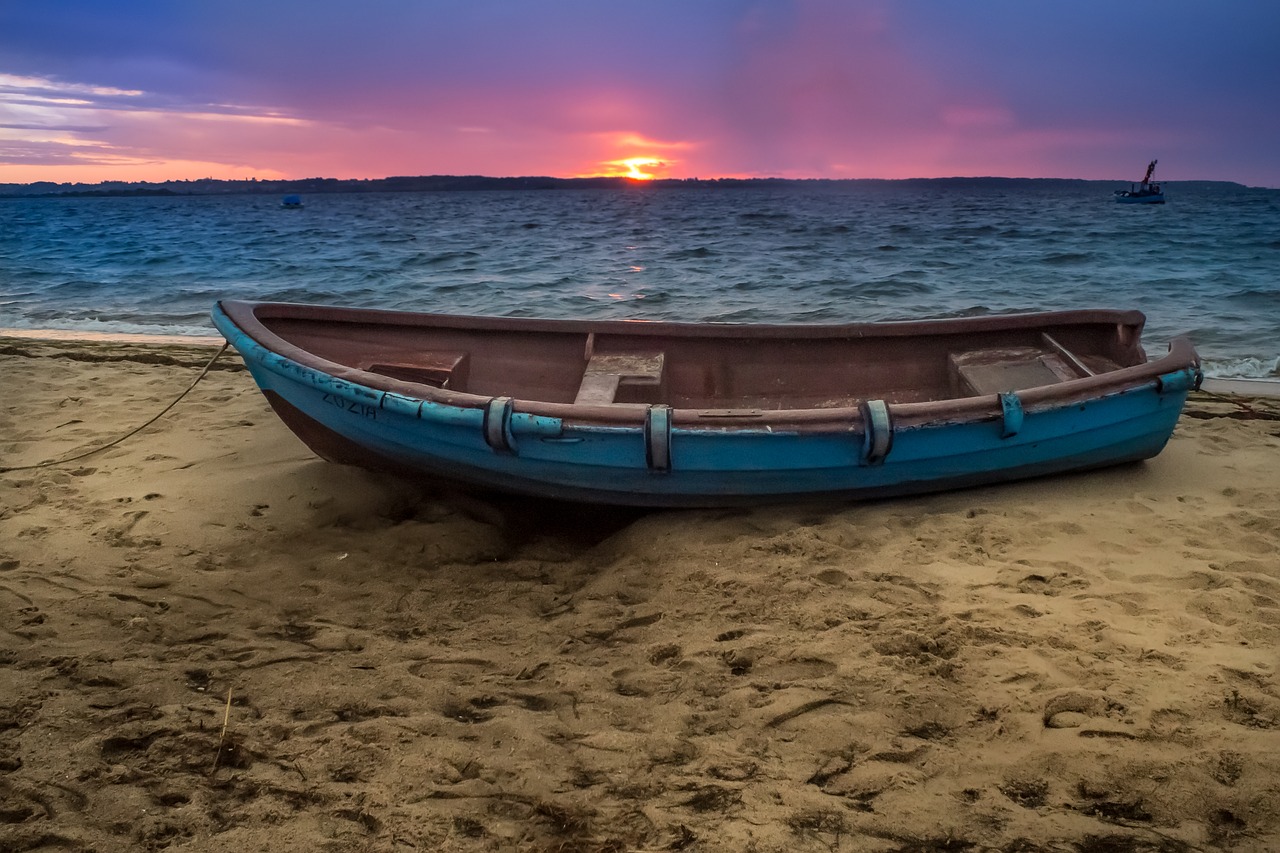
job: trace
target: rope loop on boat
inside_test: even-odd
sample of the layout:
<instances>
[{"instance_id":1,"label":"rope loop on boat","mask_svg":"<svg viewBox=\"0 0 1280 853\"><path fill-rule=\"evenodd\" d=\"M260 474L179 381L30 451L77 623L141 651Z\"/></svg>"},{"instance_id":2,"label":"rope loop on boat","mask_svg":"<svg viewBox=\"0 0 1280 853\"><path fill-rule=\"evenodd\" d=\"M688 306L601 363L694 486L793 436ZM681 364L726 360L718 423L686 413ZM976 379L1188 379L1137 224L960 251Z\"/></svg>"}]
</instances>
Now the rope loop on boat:
<instances>
[{"instance_id":1,"label":"rope loop on boat","mask_svg":"<svg viewBox=\"0 0 1280 853\"><path fill-rule=\"evenodd\" d=\"M45 461L31 465L0 467L0 473L25 470L30 470L60 465L79 460L108 449L121 443L157 421L168 412L192 390L206 376L220 356L227 350L229 343L224 342L219 349L187 388L163 409L149 420L127 433L105 444L68 457Z\"/></svg>"}]
</instances>

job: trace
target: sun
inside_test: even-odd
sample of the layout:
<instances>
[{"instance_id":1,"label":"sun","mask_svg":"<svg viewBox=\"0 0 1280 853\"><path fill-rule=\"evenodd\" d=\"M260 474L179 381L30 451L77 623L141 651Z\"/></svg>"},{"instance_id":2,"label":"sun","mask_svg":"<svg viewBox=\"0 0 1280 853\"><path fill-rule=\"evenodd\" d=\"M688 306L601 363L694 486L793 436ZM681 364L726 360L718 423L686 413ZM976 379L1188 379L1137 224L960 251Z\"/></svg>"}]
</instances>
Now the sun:
<instances>
[{"instance_id":1,"label":"sun","mask_svg":"<svg viewBox=\"0 0 1280 853\"><path fill-rule=\"evenodd\" d=\"M616 175L642 181L652 180L656 178L655 170L660 169L667 165L664 161L651 157L633 157L620 160L612 161L605 164L618 170Z\"/></svg>"}]
</instances>

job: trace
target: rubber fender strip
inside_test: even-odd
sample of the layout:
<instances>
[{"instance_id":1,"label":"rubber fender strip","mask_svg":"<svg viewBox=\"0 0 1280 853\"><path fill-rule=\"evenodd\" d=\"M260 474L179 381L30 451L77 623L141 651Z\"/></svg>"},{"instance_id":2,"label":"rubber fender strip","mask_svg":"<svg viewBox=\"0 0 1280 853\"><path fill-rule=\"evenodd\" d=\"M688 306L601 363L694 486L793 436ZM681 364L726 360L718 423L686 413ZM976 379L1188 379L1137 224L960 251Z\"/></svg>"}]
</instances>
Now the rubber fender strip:
<instances>
[{"instance_id":1,"label":"rubber fender strip","mask_svg":"<svg viewBox=\"0 0 1280 853\"><path fill-rule=\"evenodd\" d=\"M883 400L869 400L862 403L860 407L863 421L863 437L862 460L864 465L873 466L882 464L892 450L893 440L893 428L888 406Z\"/></svg>"},{"instance_id":2,"label":"rubber fender strip","mask_svg":"<svg viewBox=\"0 0 1280 853\"><path fill-rule=\"evenodd\" d=\"M1181 393L1194 389L1198 390L1203 378L1202 371L1197 367L1182 370L1158 376L1157 380L1159 393Z\"/></svg>"},{"instance_id":3,"label":"rubber fender strip","mask_svg":"<svg viewBox=\"0 0 1280 853\"><path fill-rule=\"evenodd\" d=\"M646 453L646 464L650 470L663 473L669 472L671 468L671 408L666 405L653 405L648 408L644 426L644 433Z\"/></svg>"},{"instance_id":4,"label":"rubber fender strip","mask_svg":"<svg viewBox=\"0 0 1280 853\"><path fill-rule=\"evenodd\" d=\"M1002 438L1008 438L1017 434L1021 429L1024 419L1025 412L1020 399L1016 393L1010 392L998 394L1003 414Z\"/></svg>"},{"instance_id":5,"label":"rubber fender strip","mask_svg":"<svg viewBox=\"0 0 1280 853\"><path fill-rule=\"evenodd\" d=\"M486 443L496 452L514 454L515 450L512 444L510 436L510 423L514 402L512 397L495 397L489 401L484 411L483 430Z\"/></svg>"}]
</instances>

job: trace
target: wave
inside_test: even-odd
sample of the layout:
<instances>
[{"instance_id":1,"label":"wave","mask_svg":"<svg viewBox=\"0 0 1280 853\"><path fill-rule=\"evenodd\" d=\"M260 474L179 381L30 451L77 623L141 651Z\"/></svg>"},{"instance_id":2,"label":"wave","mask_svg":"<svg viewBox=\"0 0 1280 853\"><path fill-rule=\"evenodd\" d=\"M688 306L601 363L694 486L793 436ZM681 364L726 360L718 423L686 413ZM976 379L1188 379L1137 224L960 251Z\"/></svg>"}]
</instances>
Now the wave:
<instances>
[{"instance_id":1,"label":"wave","mask_svg":"<svg viewBox=\"0 0 1280 853\"><path fill-rule=\"evenodd\" d=\"M946 232L948 236L959 237L985 236L998 234L999 229L993 225L985 224L981 225L966 226L964 225L952 227Z\"/></svg>"},{"instance_id":2,"label":"wave","mask_svg":"<svg viewBox=\"0 0 1280 853\"><path fill-rule=\"evenodd\" d=\"M1050 265L1071 265L1087 263L1092 260L1092 255L1088 253L1074 252L1055 252L1044 256L1041 260L1042 263Z\"/></svg>"},{"instance_id":3,"label":"wave","mask_svg":"<svg viewBox=\"0 0 1280 853\"><path fill-rule=\"evenodd\" d=\"M698 247L672 251L663 256L666 260L678 260L708 258L718 254L705 246Z\"/></svg>"},{"instance_id":4,"label":"wave","mask_svg":"<svg viewBox=\"0 0 1280 853\"><path fill-rule=\"evenodd\" d=\"M58 298L64 298L93 293L105 287L105 283L97 281L79 280L68 280L52 285L46 289L49 294L56 294Z\"/></svg>"},{"instance_id":5,"label":"wave","mask_svg":"<svg viewBox=\"0 0 1280 853\"><path fill-rule=\"evenodd\" d=\"M862 298L892 298L927 294L934 291L934 286L925 281L911 280L906 280L900 277L886 280L866 283L856 285L852 288L855 295ZM904 271L903 275L919 275L911 271Z\"/></svg>"},{"instance_id":6,"label":"wave","mask_svg":"<svg viewBox=\"0 0 1280 853\"><path fill-rule=\"evenodd\" d=\"M1203 359L1202 366L1206 376L1219 379L1280 379L1280 357L1270 358L1245 357L1221 359L1209 358Z\"/></svg>"},{"instance_id":7,"label":"wave","mask_svg":"<svg viewBox=\"0 0 1280 853\"><path fill-rule=\"evenodd\" d=\"M1280 290L1265 290L1254 288L1249 288L1227 294L1224 298L1233 301L1254 302L1280 304Z\"/></svg>"},{"instance_id":8,"label":"wave","mask_svg":"<svg viewBox=\"0 0 1280 853\"><path fill-rule=\"evenodd\" d=\"M435 254L418 253L405 258L399 263L402 268L408 268L437 267L446 266L480 257L479 252L469 251L449 251Z\"/></svg>"}]
</instances>

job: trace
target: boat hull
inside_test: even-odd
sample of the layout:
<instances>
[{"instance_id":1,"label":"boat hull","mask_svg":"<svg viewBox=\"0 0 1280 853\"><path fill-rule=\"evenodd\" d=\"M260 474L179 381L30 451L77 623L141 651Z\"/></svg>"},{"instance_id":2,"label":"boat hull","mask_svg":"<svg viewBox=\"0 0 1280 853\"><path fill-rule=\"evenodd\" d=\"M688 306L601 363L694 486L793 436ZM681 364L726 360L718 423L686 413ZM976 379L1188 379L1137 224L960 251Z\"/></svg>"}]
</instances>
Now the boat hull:
<instances>
[{"instance_id":1,"label":"boat hull","mask_svg":"<svg viewBox=\"0 0 1280 853\"><path fill-rule=\"evenodd\" d=\"M1115 196L1115 202L1125 204L1165 204L1165 197L1163 193L1151 194L1132 194L1125 192L1118 192Z\"/></svg>"},{"instance_id":2,"label":"boat hull","mask_svg":"<svg viewBox=\"0 0 1280 853\"><path fill-rule=\"evenodd\" d=\"M502 397L473 407L402 394L328 373L262 346L218 308L214 322L243 356L253 377L285 424L320 456L335 462L539 497L634 506L718 506L817 498L865 499L966 487L1135 461L1157 455L1169 439L1189 390L1200 380L1194 357L1178 368L1137 382L1055 402L1037 402L1034 395L1005 394L942 418L911 417L910 406L881 405L845 419L789 426L719 423L711 427L668 410L658 419L650 407L642 422L612 423L538 413Z\"/></svg>"}]
</instances>

